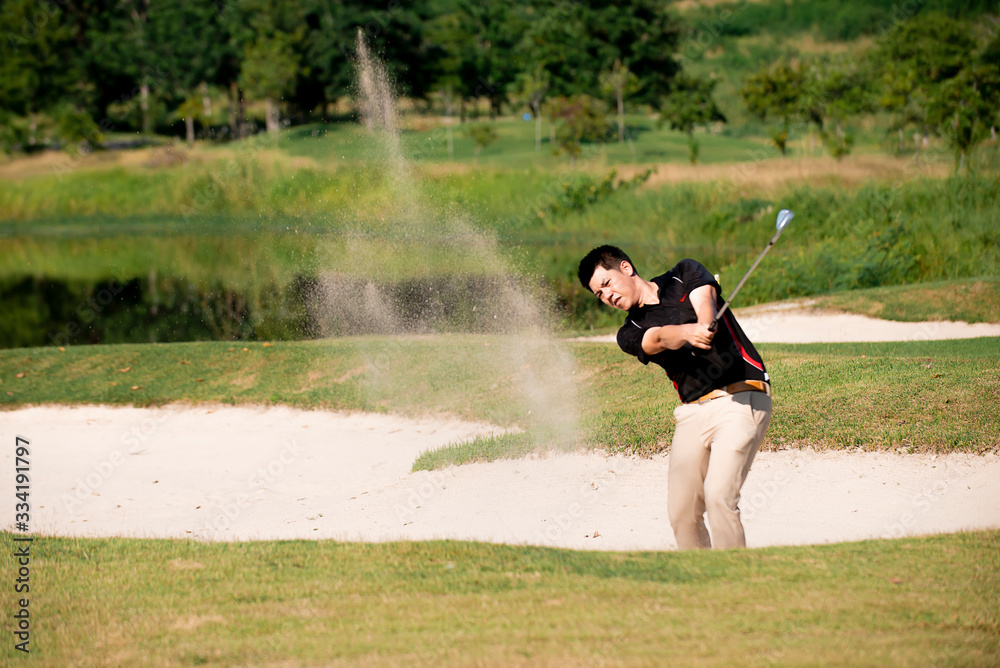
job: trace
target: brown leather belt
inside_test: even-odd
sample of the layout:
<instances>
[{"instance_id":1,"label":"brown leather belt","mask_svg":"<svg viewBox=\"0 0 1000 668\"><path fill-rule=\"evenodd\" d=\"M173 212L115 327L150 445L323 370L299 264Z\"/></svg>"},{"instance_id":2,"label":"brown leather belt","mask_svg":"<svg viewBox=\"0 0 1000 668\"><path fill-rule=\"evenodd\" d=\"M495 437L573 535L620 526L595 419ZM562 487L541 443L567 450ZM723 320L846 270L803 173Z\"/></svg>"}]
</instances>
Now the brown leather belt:
<instances>
[{"instance_id":1,"label":"brown leather belt","mask_svg":"<svg viewBox=\"0 0 1000 668\"><path fill-rule=\"evenodd\" d=\"M700 404L705 403L713 399L728 395L746 391L754 391L765 392L769 397L771 394L770 387L768 383L761 381L749 380L735 383L726 386L712 391L693 401L684 403L692 404L695 403Z\"/></svg>"}]
</instances>

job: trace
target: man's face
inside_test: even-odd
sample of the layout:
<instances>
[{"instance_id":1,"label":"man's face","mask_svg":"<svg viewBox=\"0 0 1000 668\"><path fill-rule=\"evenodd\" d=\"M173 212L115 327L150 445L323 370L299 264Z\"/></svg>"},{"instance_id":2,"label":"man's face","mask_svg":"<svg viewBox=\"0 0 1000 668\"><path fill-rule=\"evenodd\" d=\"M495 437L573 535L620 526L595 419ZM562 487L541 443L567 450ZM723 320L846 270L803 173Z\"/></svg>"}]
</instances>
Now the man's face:
<instances>
[{"instance_id":1,"label":"man's face","mask_svg":"<svg viewBox=\"0 0 1000 668\"><path fill-rule=\"evenodd\" d=\"M602 302L616 309L626 311L636 303L635 296L635 289L633 282L634 271L630 263L623 261L619 267L610 270L598 265L588 285Z\"/></svg>"}]
</instances>

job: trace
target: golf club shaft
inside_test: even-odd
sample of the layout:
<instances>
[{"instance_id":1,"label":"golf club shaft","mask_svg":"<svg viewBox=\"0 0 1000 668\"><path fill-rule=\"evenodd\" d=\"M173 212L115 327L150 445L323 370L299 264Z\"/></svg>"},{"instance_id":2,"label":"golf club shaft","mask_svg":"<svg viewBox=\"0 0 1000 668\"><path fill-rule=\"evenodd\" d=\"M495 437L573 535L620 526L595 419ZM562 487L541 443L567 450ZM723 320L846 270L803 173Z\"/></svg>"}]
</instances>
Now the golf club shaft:
<instances>
[{"instance_id":1,"label":"golf club shaft","mask_svg":"<svg viewBox=\"0 0 1000 668\"><path fill-rule=\"evenodd\" d=\"M709 326L709 331L716 331L718 323L749 276L780 236L784 228L784 226L776 231L776 233L743 277L737 286L730 295Z\"/></svg>"}]
</instances>

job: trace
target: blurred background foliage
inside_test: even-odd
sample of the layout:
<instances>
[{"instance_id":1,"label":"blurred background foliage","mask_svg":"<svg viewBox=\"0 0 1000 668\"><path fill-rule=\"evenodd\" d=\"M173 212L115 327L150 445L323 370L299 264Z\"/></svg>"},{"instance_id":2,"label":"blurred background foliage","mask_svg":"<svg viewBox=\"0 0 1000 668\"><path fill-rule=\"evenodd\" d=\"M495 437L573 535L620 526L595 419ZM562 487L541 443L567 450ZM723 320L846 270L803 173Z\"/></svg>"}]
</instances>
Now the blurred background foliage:
<instances>
[{"instance_id":1,"label":"blurred background foliage","mask_svg":"<svg viewBox=\"0 0 1000 668\"><path fill-rule=\"evenodd\" d=\"M595 244L610 242L624 246L646 273L663 271L684 256L699 259L731 287L770 237L777 208L795 208L797 234L787 234L741 295L744 304L860 288L998 274L997 226L1000 41L995 3L971 0L691 2L626 1L474 3L465 0L371 3L318 0L222 0L203 4L168 0L5 0L0 5L0 301L0 346L167 340L300 338L318 331L304 298L322 272L345 259L348 237L368 221L392 224L393 172L379 159L378 141L357 122L354 53L359 29L386 64L399 96L402 147L429 215L466 217L492 237L532 291L541 287L564 331L612 327L619 321L576 283L576 261ZM419 275L408 266L385 267L380 278L399 294L456 290L447 252L428 246ZM874 156L895 170L879 180L841 160ZM767 180L768 171L797 159L801 178ZM827 159L838 166L817 177L800 166ZM744 165L703 178L697 171L714 165ZM358 242L387 247L394 242L375 236ZM681 178L665 173L674 164L687 170Z\"/></svg>"}]
</instances>

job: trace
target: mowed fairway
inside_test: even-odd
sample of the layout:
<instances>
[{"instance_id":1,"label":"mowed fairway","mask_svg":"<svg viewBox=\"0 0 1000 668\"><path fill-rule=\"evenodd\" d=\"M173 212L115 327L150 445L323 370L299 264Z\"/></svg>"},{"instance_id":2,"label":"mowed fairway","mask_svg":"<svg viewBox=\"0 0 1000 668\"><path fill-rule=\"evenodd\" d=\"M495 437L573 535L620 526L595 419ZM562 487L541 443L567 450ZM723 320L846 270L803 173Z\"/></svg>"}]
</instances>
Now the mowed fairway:
<instances>
[{"instance_id":1,"label":"mowed fairway","mask_svg":"<svg viewBox=\"0 0 1000 668\"><path fill-rule=\"evenodd\" d=\"M31 615L34 621L30 662L42 666L169 665L580 665L996 665L1000 651L1000 531L813 547L697 553L599 553L457 542L349 544L331 542L215 543L122 539L37 538L32 547ZM3 572L12 573L12 535L0 535ZM6 585L0 595L4 610L13 610L14 594ZM8 639L1 653L11 662L14 652Z\"/></svg>"}]
</instances>

